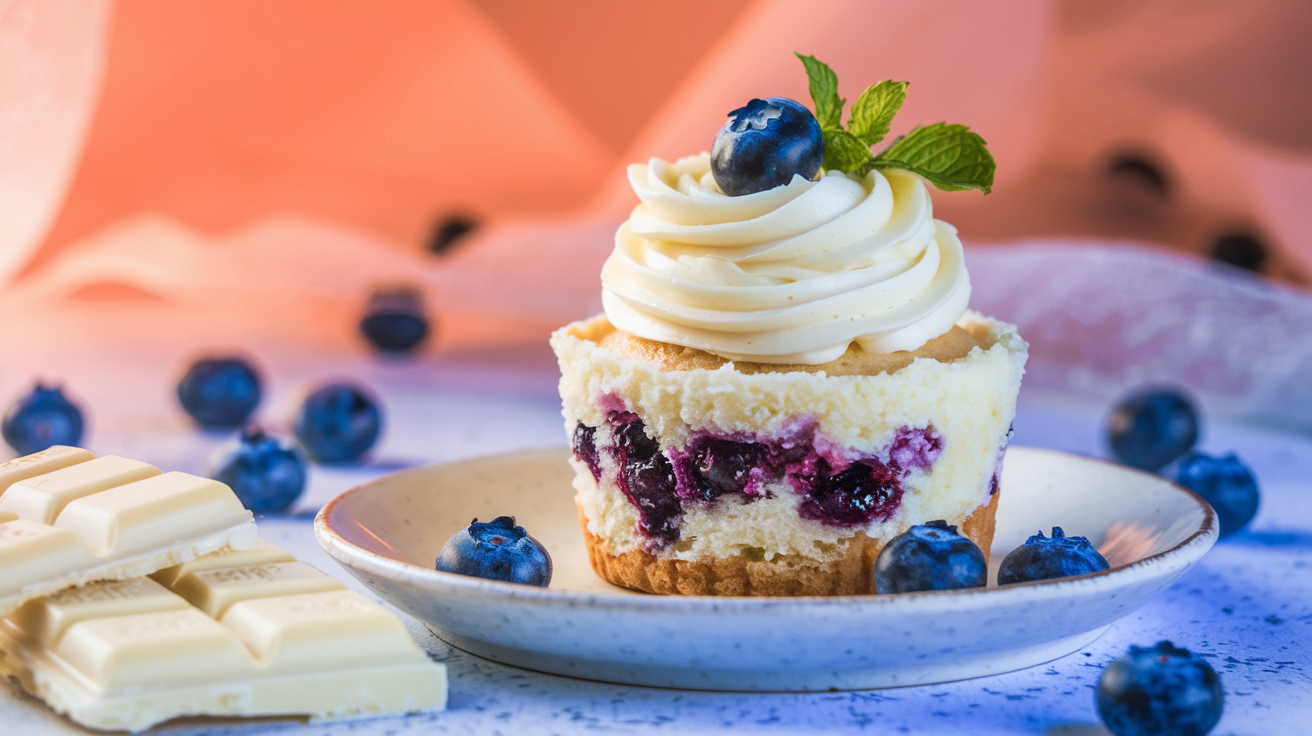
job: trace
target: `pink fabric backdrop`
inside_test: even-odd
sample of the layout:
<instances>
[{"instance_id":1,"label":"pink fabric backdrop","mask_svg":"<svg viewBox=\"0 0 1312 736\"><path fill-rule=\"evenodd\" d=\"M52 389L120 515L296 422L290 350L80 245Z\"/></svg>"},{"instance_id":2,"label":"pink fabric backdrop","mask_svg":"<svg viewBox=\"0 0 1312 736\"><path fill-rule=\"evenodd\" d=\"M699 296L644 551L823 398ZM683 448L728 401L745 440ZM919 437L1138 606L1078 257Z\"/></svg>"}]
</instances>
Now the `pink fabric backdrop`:
<instances>
[{"instance_id":1,"label":"pink fabric backdrop","mask_svg":"<svg viewBox=\"0 0 1312 736\"><path fill-rule=\"evenodd\" d=\"M995 194L937 194L936 210L974 244L1060 238L1129 241L1198 253L1225 229L1251 229L1274 246L1267 273L1303 285L1312 268L1312 89L1310 85L1312 6L1293 0L1224 3L1046 0L877 2L859 0L614 3L586 0L558 7L498 0L444 0L378 3L236 0L119 0L112 12L101 95L68 194L46 238L2 245L22 270L0 297L0 312L53 307L97 309L107 301L242 320L241 314L275 315L300 336L342 344L352 340L350 318L377 284L408 280L425 287L444 324L441 344L447 348L541 335L550 326L598 309L597 274L615 228L635 202L622 173L625 164L654 155L673 157L707 149L726 112L753 96L784 95L806 100L805 79L791 50L817 54L836 68L846 98L883 77L911 79L910 97L894 132L941 119L968 123L986 138L1000 163ZM1127 148L1153 152L1175 184L1170 200L1150 200L1105 173L1108 155ZM454 211L474 213L486 226L444 260L426 256L422 246L436 217Z\"/></svg>"}]
</instances>

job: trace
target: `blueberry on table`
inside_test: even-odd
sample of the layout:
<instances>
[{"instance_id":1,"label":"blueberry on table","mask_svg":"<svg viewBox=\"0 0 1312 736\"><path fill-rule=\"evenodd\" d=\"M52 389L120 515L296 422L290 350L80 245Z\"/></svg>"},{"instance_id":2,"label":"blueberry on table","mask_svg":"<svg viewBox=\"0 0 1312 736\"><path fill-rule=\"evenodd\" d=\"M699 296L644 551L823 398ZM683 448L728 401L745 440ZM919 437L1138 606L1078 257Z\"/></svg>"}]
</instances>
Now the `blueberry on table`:
<instances>
[{"instance_id":1,"label":"blueberry on table","mask_svg":"<svg viewBox=\"0 0 1312 736\"><path fill-rule=\"evenodd\" d=\"M377 400L363 388L350 383L339 382L329 384L315 390L305 399L295 420L293 429L296 439L314 461L326 464L356 462L374 445L381 431L382 415Z\"/></svg>"},{"instance_id":2,"label":"blueberry on table","mask_svg":"<svg viewBox=\"0 0 1312 736\"><path fill-rule=\"evenodd\" d=\"M971 540L957 533L957 528L940 519L912 527L889 542L880 553L873 568L876 593L884 594L982 587L986 585L987 563L979 547Z\"/></svg>"},{"instance_id":3,"label":"blueberry on table","mask_svg":"<svg viewBox=\"0 0 1312 736\"><path fill-rule=\"evenodd\" d=\"M1011 551L1002 562L998 574L998 585L1081 575L1108 569L1108 562L1093 546L1086 537L1078 536L1066 537L1061 527L1052 527L1052 537L1045 537L1041 531L1027 539L1023 545Z\"/></svg>"},{"instance_id":4,"label":"blueberry on table","mask_svg":"<svg viewBox=\"0 0 1312 736\"><path fill-rule=\"evenodd\" d=\"M233 429L244 426L261 401L261 381L258 373L250 363L238 357L199 359L189 367L177 386L177 396L184 409L201 427L209 429Z\"/></svg>"},{"instance_id":5,"label":"blueberry on table","mask_svg":"<svg viewBox=\"0 0 1312 736\"><path fill-rule=\"evenodd\" d=\"M1099 680L1095 696L1097 710L1107 728L1117 736L1202 736L1210 731L1220 719L1223 707L1223 692L1218 675L1205 660L1184 649L1174 647L1168 640L1151 647L1131 646L1126 656L1116 659L1105 668Z\"/></svg>"},{"instance_id":6,"label":"blueberry on table","mask_svg":"<svg viewBox=\"0 0 1312 736\"><path fill-rule=\"evenodd\" d=\"M1109 421L1109 443L1113 454L1119 462L1134 468L1155 472L1181 456L1193 447L1199 436L1199 416L1191 401L1179 391L1161 388L1140 390L1124 398L1116 407Z\"/></svg>"},{"instance_id":7,"label":"blueberry on table","mask_svg":"<svg viewBox=\"0 0 1312 736\"><path fill-rule=\"evenodd\" d=\"M10 408L3 420L2 430L5 441L20 455L26 455L42 451L54 445L78 445L83 435L84 427L83 415L79 408L68 400L59 387L48 387L38 382L31 392L20 399Z\"/></svg>"},{"instance_id":8,"label":"blueberry on table","mask_svg":"<svg viewBox=\"0 0 1312 736\"><path fill-rule=\"evenodd\" d=\"M246 508L256 512L276 512L290 507L304 490L306 483L306 462L300 450L288 440L268 435L257 427L245 429L235 445L223 449L212 466L211 477L230 486Z\"/></svg>"},{"instance_id":9,"label":"blueberry on table","mask_svg":"<svg viewBox=\"0 0 1312 736\"><path fill-rule=\"evenodd\" d=\"M1248 466L1233 453L1218 458L1197 451L1188 454L1177 463L1176 478L1177 482L1193 491L1205 499L1217 513L1220 527L1220 537L1226 537L1242 529L1255 516L1259 504L1260 494L1256 480Z\"/></svg>"},{"instance_id":10,"label":"blueberry on table","mask_svg":"<svg viewBox=\"0 0 1312 736\"><path fill-rule=\"evenodd\" d=\"M524 528L516 525L514 517L500 516L489 522L480 522L476 519L466 528L453 535L443 546L436 561L436 570L493 580L545 587L549 584L553 570L550 556L543 546L526 532Z\"/></svg>"},{"instance_id":11,"label":"blueberry on table","mask_svg":"<svg viewBox=\"0 0 1312 736\"><path fill-rule=\"evenodd\" d=\"M767 190L787 184L797 175L809 180L817 174L824 157L823 137L819 123L809 109L793 100L785 98L752 99L743 107L729 113L729 120L715 137L711 154L711 171L722 191L729 196L739 196Z\"/></svg>"},{"instance_id":12,"label":"blueberry on table","mask_svg":"<svg viewBox=\"0 0 1312 736\"><path fill-rule=\"evenodd\" d=\"M371 297L365 317L360 322L360 331L373 347L384 353L403 354L414 350L428 337L430 330L429 322L424 312L421 296L418 290L406 288L377 290Z\"/></svg>"}]
</instances>

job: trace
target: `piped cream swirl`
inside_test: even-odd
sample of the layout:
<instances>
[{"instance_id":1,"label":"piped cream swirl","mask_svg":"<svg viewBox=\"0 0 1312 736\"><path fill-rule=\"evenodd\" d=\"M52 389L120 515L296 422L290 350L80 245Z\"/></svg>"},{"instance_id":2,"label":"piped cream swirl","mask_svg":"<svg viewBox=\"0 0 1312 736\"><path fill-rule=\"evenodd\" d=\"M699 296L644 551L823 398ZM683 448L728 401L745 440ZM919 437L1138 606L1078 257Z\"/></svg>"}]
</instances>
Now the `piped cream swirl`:
<instances>
[{"instance_id":1,"label":"piped cream swirl","mask_svg":"<svg viewBox=\"0 0 1312 736\"><path fill-rule=\"evenodd\" d=\"M602 270L603 306L613 325L645 338L705 350L729 359L750 362L820 364L836 359L854 342L870 352L912 351L949 329L965 313L971 289L956 228L932 218L932 203L923 181L901 170L873 171L862 180L832 171L813 182L796 175L788 185L734 198L721 193L710 171L707 153L671 163L658 159L628 167L629 180L641 202L617 232L615 249Z\"/></svg>"}]
</instances>

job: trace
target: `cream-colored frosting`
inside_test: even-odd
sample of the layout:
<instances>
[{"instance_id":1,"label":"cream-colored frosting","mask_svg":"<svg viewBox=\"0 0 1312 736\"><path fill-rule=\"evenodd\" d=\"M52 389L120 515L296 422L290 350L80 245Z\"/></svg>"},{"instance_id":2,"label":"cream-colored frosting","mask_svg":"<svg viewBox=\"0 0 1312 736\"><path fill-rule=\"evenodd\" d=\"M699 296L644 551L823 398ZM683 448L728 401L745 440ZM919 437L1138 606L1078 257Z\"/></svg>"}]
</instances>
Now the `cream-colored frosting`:
<instances>
[{"instance_id":1,"label":"cream-colored frosting","mask_svg":"<svg viewBox=\"0 0 1312 736\"><path fill-rule=\"evenodd\" d=\"M737 198L722 194L711 173L708 153L669 162L658 159L628 167L630 182L641 202L616 235L616 248L602 269L603 305L611 324L644 338L705 350L729 359L768 363L820 364L840 357L855 340L864 350L881 353L915 349L951 328L965 313L971 289L956 228L932 218L932 203L923 181L904 170L873 171L863 179L832 171L812 182L796 175L789 184Z\"/></svg>"}]
</instances>

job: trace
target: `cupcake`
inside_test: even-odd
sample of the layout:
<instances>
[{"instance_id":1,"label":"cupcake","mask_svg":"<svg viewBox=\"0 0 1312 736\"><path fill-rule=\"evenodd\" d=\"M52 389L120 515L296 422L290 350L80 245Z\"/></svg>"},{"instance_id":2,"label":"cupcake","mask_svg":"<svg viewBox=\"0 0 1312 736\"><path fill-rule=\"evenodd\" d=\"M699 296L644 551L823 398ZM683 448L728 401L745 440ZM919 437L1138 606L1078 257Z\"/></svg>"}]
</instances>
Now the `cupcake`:
<instances>
[{"instance_id":1,"label":"cupcake","mask_svg":"<svg viewBox=\"0 0 1312 736\"><path fill-rule=\"evenodd\" d=\"M993 165L981 139L963 126L926 125L899 139L877 156L868 149L882 138L905 93L905 83L883 82L861 95L845 128L831 70L805 56L818 115L786 98L758 99L731 113L710 154L630 166L629 179L641 203L620 229L601 278L605 314L560 328L550 341L560 363L563 412L573 451L576 499L592 567L611 584L652 593L695 595L834 595L873 593L873 565L883 545L910 526L939 518L955 524L988 554L999 491L998 477L1028 350L1014 327L968 310L970 284L955 228L933 219L927 181L943 189L990 188Z\"/></svg>"}]
</instances>

